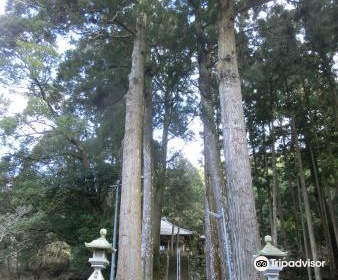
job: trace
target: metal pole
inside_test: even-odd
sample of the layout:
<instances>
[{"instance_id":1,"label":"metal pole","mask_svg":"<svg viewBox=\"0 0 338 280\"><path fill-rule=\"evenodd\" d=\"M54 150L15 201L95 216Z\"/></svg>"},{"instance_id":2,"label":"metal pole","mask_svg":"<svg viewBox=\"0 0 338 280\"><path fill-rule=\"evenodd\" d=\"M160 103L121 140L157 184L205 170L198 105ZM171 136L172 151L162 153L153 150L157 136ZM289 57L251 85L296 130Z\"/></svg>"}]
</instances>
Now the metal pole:
<instances>
[{"instance_id":1,"label":"metal pole","mask_svg":"<svg viewBox=\"0 0 338 280\"><path fill-rule=\"evenodd\" d=\"M177 239L176 254L177 254L176 259L176 264L177 276L177 280L181 280L181 258L179 242L179 232L177 236L178 237Z\"/></svg>"},{"instance_id":2,"label":"metal pole","mask_svg":"<svg viewBox=\"0 0 338 280\"><path fill-rule=\"evenodd\" d=\"M178 229L178 248L179 252L178 250L179 254L179 280L181 280L181 257L180 242L180 237L179 232L180 234L180 229Z\"/></svg>"},{"instance_id":3,"label":"metal pole","mask_svg":"<svg viewBox=\"0 0 338 280\"><path fill-rule=\"evenodd\" d=\"M181 280L181 260L180 247L178 247L177 250L177 265L178 263L177 268L177 280Z\"/></svg>"},{"instance_id":4,"label":"metal pole","mask_svg":"<svg viewBox=\"0 0 338 280\"><path fill-rule=\"evenodd\" d=\"M176 246L176 272L177 276L176 274L176 279L179 280L179 276L177 275L179 275L178 266L179 266L178 261L178 249Z\"/></svg>"},{"instance_id":5,"label":"metal pole","mask_svg":"<svg viewBox=\"0 0 338 280\"><path fill-rule=\"evenodd\" d=\"M222 211L221 215L223 224L224 235L225 241L225 248L227 256L227 263L229 275L228 274L229 280L232 280L232 270L230 258L230 252L229 243L228 245L229 240L227 231L226 227L225 214L224 209L222 206Z\"/></svg>"},{"instance_id":6,"label":"metal pole","mask_svg":"<svg viewBox=\"0 0 338 280\"><path fill-rule=\"evenodd\" d=\"M113 249L116 249L117 231L118 210L119 196L119 181L115 189L116 193L115 194L115 202L114 221L113 238L112 245ZM114 280L115 278L115 267L116 257L116 253L115 250L112 254L111 263L110 280Z\"/></svg>"}]
</instances>

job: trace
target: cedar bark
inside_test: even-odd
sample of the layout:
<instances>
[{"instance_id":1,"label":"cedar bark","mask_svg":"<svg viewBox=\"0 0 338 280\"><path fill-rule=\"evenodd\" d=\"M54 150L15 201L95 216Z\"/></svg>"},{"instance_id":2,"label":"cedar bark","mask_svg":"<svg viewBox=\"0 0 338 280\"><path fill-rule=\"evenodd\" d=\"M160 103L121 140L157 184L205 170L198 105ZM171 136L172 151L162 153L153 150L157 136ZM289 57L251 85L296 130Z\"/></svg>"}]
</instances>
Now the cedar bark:
<instances>
[{"instance_id":1,"label":"cedar bark","mask_svg":"<svg viewBox=\"0 0 338 280\"><path fill-rule=\"evenodd\" d=\"M234 26L234 1L219 1L218 38L218 59L217 68L219 79L219 89L223 137L223 143L228 191L227 197L228 201L230 224L230 230L232 245L232 249L234 264L233 279L240 280L250 280L261 277L253 265L252 257L259 249L259 237L252 183L251 172L244 119L244 114L242 104L241 88L237 62Z\"/></svg>"},{"instance_id":2,"label":"cedar bark","mask_svg":"<svg viewBox=\"0 0 338 280\"><path fill-rule=\"evenodd\" d=\"M154 268L155 272L154 275L154 279L160 279L159 271L160 269L159 251L160 247L160 235L161 217L163 200L164 190L166 182L167 172L167 156L168 144L169 128L171 123L172 105L171 96L169 92L166 91L164 101L164 111L163 116L164 116L162 136L161 146L160 153L160 164L159 162L160 169L155 190L154 191L154 201L153 224L153 236L154 240L153 244L154 248Z\"/></svg>"},{"instance_id":3,"label":"cedar bark","mask_svg":"<svg viewBox=\"0 0 338 280\"><path fill-rule=\"evenodd\" d=\"M206 245L206 250L210 255L206 257L210 265L210 274L208 279L226 279L226 261L228 257L224 247L226 241L229 245L231 240L227 240L221 219L215 221L214 218L210 218L207 212L208 209L219 214L226 209L224 203L224 198L222 191L225 187L224 178L221 169L220 154L214 117L214 112L210 78L210 72L207 67L209 61L207 51L203 46L205 45L202 38L202 31L198 27L198 44L199 82L199 86L202 104L202 118L204 129L204 145L205 167L206 201L206 230L209 235L209 241Z\"/></svg>"},{"instance_id":4,"label":"cedar bark","mask_svg":"<svg viewBox=\"0 0 338 280\"><path fill-rule=\"evenodd\" d=\"M142 6L137 17L136 28L136 33L132 55L132 64L131 71L129 75L129 89L126 95L126 104L125 131L123 147L122 181L120 214L119 241L119 248L117 274L116 280L142 280L141 235L141 168L142 146L142 134L144 106L144 78L146 34L147 14ZM146 0L142 0L141 5L145 4Z\"/></svg>"},{"instance_id":5,"label":"cedar bark","mask_svg":"<svg viewBox=\"0 0 338 280\"><path fill-rule=\"evenodd\" d=\"M298 252L304 251L303 250L301 240L300 231L298 227L299 225L299 212L297 209L296 196L294 188L291 184L289 180L288 181L288 187L291 191L291 195L293 207L294 217L295 226L296 236L296 243L298 247Z\"/></svg>"},{"instance_id":6,"label":"cedar bark","mask_svg":"<svg viewBox=\"0 0 338 280\"><path fill-rule=\"evenodd\" d=\"M205 257L206 267L205 265L206 273L206 279L209 280L215 280L216 278L215 263L215 249L213 245L212 237L211 222L209 215L207 211L210 209L209 206L207 194L206 190L205 197L205 218L204 222L205 240L205 248L204 246ZM205 175L205 185L206 189L210 187L211 186L207 186L207 182L208 180Z\"/></svg>"},{"instance_id":7,"label":"cedar bark","mask_svg":"<svg viewBox=\"0 0 338 280\"><path fill-rule=\"evenodd\" d=\"M218 280L226 278L226 264L227 257L224 246L227 241L229 245L231 240L226 240L224 230L220 219L216 220L215 217L210 217L209 211L220 213L225 209L223 191L225 188L224 176L221 170L220 153L218 142L217 130L215 122L213 100L211 85L211 72L208 68L210 61L208 45L206 41L206 36L203 30L203 24L201 16L200 3L189 1L194 8L196 19L197 50L199 73L199 89L201 97L202 111L201 117L203 122L204 130L204 160L205 168L204 172L205 186L205 231L206 241L205 245L206 271L207 280Z\"/></svg>"},{"instance_id":8,"label":"cedar bark","mask_svg":"<svg viewBox=\"0 0 338 280\"><path fill-rule=\"evenodd\" d=\"M318 261L317 248L314 231L312 218L310 205L306 186L303 165L298 141L298 137L294 119L292 118L290 119L291 131L292 135L295 149L296 159L298 167L299 174L301 187L302 191L306 217L308 228L312 258L313 261ZM315 266L314 268L315 274L315 280L322 280L320 268Z\"/></svg>"},{"instance_id":9,"label":"cedar bark","mask_svg":"<svg viewBox=\"0 0 338 280\"><path fill-rule=\"evenodd\" d=\"M298 195L299 211L300 212L302 229L304 246L306 260L309 259L310 256L308 246L305 223L303 215L303 209L302 205L303 205L301 196L301 192L299 184L299 180L297 180L297 191ZM311 269L308 265L307 267L308 279L311 280L312 280L312 276Z\"/></svg>"},{"instance_id":10,"label":"cedar bark","mask_svg":"<svg viewBox=\"0 0 338 280\"><path fill-rule=\"evenodd\" d=\"M222 276L222 271L220 263L220 260L218 252L218 248L217 228L215 222L212 222L210 216L207 211L211 209L209 205L210 198L206 194L210 192L206 189L210 188L210 183L209 185L208 180L205 176L206 193L205 200L205 248L206 270L206 280L218 280L225 279Z\"/></svg>"},{"instance_id":11,"label":"cedar bark","mask_svg":"<svg viewBox=\"0 0 338 280\"><path fill-rule=\"evenodd\" d=\"M262 127L263 129L263 141L264 161L264 173L263 173L265 178L267 189L268 198L269 212L269 222L271 235L272 235L273 227L273 207L272 188L270 183L269 168L268 154L267 149L268 149L267 144L266 136L265 131L265 125L264 122Z\"/></svg>"},{"instance_id":12,"label":"cedar bark","mask_svg":"<svg viewBox=\"0 0 338 280\"><path fill-rule=\"evenodd\" d=\"M275 139L274 126L272 121L270 126L271 142L271 151L272 169L273 173L272 188L272 236L273 242L275 246L278 245L278 241L277 232L278 228L277 209L277 195L278 191L277 190L278 186L278 182L276 166L275 144Z\"/></svg>"},{"instance_id":13,"label":"cedar bark","mask_svg":"<svg viewBox=\"0 0 338 280\"><path fill-rule=\"evenodd\" d=\"M153 137L152 118L152 97L151 86L149 86L149 88L145 94L144 113L143 143L143 207L142 230L142 254L143 276L143 280L153 280L153 241L152 226L153 200L153 158L152 141ZM151 85L151 80L151 78L148 78L148 84Z\"/></svg>"}]
</instances>

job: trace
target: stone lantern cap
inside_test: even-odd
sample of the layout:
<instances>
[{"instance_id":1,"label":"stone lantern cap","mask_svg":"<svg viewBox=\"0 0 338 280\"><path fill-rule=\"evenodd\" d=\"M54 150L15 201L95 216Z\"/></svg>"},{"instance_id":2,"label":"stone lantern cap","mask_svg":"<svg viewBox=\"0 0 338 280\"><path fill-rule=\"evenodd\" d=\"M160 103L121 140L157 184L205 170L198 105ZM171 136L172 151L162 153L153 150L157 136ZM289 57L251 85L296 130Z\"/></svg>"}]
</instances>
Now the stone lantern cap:
<instances>
[{"instance_id":1,"label":"stone lantern cap","mask_svg":"<svg viewBox=\"0 0 338 280\"><path fill-rule=\"evenodd\" d=\"M114 251L112 247L112 243L111 245L106 239L107 230L105 229L101 229L100 232L100 238L96 239L89 243L85 243L85 247L93 251L98 249L99 250L104 250L110 252L110 253Z\"/></svg>"},{"instance_id":2,"label":"stone lantern cap","mask_svg":"<svg viewBox=\"0 0 338 280\"><path fill-rule=\"evenodd\" d=\"M287 256L287 252L283 252L276 247L272 245L272 240L271 236L267 235L264 239L266 243L266 244L262 250L258 251L258 254L253 257L257 257L260 256L271 257L285 257Z\"/></svg>"}]
</instances>

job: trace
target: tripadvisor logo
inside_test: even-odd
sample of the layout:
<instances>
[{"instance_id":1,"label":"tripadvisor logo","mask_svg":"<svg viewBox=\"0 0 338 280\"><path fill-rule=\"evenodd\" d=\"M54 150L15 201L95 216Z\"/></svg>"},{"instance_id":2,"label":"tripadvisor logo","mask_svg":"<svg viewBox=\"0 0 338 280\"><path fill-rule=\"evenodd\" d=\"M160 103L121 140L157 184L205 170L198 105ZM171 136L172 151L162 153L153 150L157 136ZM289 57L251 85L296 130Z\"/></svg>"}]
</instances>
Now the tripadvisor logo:
<instances>
[{"instance_id":1,"label":"tripadvisor logo","mask_svg":"<svg viewBox=\"0 0 338 280\"><path fill-rule=\"evenodd\" d=\"M282 267L280 268L289 267L324 267L325 263L325 261L312 261L309 259L305 261L301 260L295 261L287 261L274 259L270 259L270 265L273 267ZM255 268L259 271L265 271L269 266L269 261L266 257L262 256L258 256L254 261L254 264Z\"/></svg>"},{"instance_id":2,"label":"tripadvisor logo","mask_svg":"<svg viewBox=\"0 0 338 280\"><path fill-rule=\"evenodd\" d=\"M269 262L269 261L266 257L262 256L257 257L254 261L254 264L255 268L259 271L264 271L268 268Z\"/></svg>"}]
</instances>

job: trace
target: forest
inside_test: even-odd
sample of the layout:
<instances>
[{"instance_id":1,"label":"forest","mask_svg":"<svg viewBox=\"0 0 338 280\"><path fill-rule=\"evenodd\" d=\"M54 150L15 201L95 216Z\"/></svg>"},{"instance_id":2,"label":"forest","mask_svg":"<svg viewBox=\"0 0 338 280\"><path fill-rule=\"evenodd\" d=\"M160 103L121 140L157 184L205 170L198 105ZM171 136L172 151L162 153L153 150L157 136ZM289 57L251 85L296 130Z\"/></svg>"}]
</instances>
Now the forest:
<instances>
[{"instance_id":1,"label":"forest","mask_svg":"<svg viewBox=\"0 0 338 280\"><path fill-rule=\"evenodd\" d=\"M338 278L338 0L0 0L0 280L87 280L93 271L88 261L92 254L83 244L99 237L100 228L107 229L107 240L112 243L114 229L117 235L115 261L102 272L105 280L239 280L268 279L254 267L254 257L266 244L265 236L270 235L274 246L287 254L286 260L325 261L324 267L286 267L280 273L280 280L333 280ZM193 141L201 143L203 152L194 151ZM165 233L164 225L171 228Z\"/></svg>"}]
</instances>

